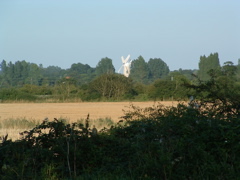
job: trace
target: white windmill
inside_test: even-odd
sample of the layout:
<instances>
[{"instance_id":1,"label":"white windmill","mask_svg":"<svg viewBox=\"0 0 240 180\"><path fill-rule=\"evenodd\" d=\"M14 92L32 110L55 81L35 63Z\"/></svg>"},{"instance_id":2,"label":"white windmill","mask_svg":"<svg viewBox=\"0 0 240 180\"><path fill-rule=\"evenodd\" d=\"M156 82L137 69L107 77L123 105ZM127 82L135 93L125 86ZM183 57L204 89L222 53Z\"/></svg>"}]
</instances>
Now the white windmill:
<instances>
[{"instance_id":1,"label":"white windmill","mask_svg":"<svg viewBox=\"0 0 240 180\"><path fill-rule=\"evenodd\" d=\"M128 55L125 60L123 56L121 58L123 64L122 65L118 71L118 74L120 72L123 67L123 72L124 76L129 77L130 73L130 69L132 60L130 60L130 56L131 55Z\"/></svg>"}]
</instances>

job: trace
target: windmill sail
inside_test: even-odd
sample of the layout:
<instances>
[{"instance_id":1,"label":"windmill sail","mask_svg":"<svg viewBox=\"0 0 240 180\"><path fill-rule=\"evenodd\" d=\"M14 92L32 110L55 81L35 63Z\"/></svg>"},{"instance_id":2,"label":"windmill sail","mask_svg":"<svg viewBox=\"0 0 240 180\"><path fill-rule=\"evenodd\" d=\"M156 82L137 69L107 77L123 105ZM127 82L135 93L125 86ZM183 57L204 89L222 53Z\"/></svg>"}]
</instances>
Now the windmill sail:
<instances>
[{"instance_id":1,"label":"windmill sail","mask_svg":"<svg viewBox=\"0 0 240 180\"><path fill-rule=\"evenodd\" d=\"M130 69L132 60L130 60L130 55L129 55L124 59L123 55L121 58L122 62L123 63L118 72L120 72L123 67L123 72L124 76L128 77L130 74Z\"/></svg>"}]
</instances>

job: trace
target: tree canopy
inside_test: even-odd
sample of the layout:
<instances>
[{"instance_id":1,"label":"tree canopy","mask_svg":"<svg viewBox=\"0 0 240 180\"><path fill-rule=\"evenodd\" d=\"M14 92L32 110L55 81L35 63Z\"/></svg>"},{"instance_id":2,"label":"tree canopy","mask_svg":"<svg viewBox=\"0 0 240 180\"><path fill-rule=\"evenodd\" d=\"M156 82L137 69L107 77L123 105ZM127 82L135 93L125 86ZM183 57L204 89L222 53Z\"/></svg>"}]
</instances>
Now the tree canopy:
<instances>
[{"instance_id":1,"label":"tree canopy","mask_svg":"<svg viewBox=\"0 0 240 180\"><path fill-rule=\"evenodd\" d=\"M219 60L218 53L214 53L214 54L211 53L207 58L204 54L204 56L200 56L199 67L198 75L201 80L205 81L210 79L210 77L208 73L211 69L216 70L214 69L218 69L220 68L220 64Z\"/></svg>"},{"instance_id":2,"label":"tree canopy","mask_svg":"<svg viewBox=\"0 0 240 180\"><path fill-rule=\"evenodd\" d=\"M159 58L155 58L153 59L151 58L148 62L148 66L150 73L150 79L153 81L157 79L166 77L169 73L170 72L169 68L165 62L163 60Z\"/></svg>"},{"instance_id":3,"label":"tree canopy","mask_svg":"<svg viewBox=\"0 0 240 180\"><path fill-rule=\"evenodd\" d=\"M147 64L142 56L139 56L137 59L132 61L131 70L131 72L129 77L133 79L136 82L147 83L148 81L148 79L150 74L148 66L148 64Z\"/></svg>"},{"instance_id":4,"label":"tree canopy","mask_svg":"<svg viewBox=\"0 0 240 180\"><path fill-rule=\"evenodd\" d=\"M107 73L115 73L115 69L112 63L112 59L105 57L106 58L102 58L98 63L96 67L96 75L99 75Z\"/></svg>"}]
</instances>

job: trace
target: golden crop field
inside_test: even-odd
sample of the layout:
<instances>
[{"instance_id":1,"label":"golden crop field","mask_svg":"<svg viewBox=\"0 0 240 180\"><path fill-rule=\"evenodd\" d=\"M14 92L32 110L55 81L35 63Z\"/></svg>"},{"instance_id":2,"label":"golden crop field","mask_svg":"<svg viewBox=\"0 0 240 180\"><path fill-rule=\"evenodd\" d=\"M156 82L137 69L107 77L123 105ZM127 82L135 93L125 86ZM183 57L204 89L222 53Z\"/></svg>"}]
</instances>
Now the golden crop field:
<instances>
[{"instance_id":1,"label":"golden crop field","mask_svg":"<svg viewBox=\"0 0 240 180\"><path fill-rule=\"evenodd\" d=\"M152 106L160 103L167 106L175 106L178 102L167 101L162 102L94 102L72 103L12 103L0 104L0 120L4 119L15 118L35 119L42 120L48 117L50 120L54 118L66 118L72 120L70 121L75 121L82 118L86 118L87 114L90 113L90 119L104 118L108 117L115 121L119 121L119 117L123 116L123 109L125 110L129 109L130 105L132 104L143 108Z\"/></svg>"},{"instance_id":2,"label":"golden crop field","mask_svg":"<svg viewBox=\"0 0 240 180\"><path fill-rule=\"evenodd\" d=\"M89 113L90 116L90 120L96 120L102 118L110 118L114 122L118 122L124 114L123 110L129 110L131 104L132 105L137 106L142 108L160 104L167 106L176 106L177 102L173 101L163 101L159 102L93 102L71 103L0 103L0 123L5 122L10 119L17 119L36 120L40 122L46 118L53 120L54 118L61 119L67 119L71 123L81 119L85 119ZM19 137L14 137L20 132L25 131L22 129L17 128L19 127L14 127L13 129L9 129L3 128L0 129L0 135L4 135L4 134L8 133L11 138L16 139Z\"/></svg>"}]
</instances>

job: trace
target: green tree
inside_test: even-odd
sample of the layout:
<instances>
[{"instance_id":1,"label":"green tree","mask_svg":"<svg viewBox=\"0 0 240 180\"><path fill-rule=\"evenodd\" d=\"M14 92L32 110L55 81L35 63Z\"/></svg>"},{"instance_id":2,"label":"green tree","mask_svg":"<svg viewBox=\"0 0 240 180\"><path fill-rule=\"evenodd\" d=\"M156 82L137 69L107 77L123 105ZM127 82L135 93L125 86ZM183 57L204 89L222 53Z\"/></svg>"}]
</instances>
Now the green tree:
<instances>
[{"instance_id":1,"label":"green tree","mask_svg":"<svg viewBox=\"0 0 240 180\"><path fill-rule=\"evenodd\" d=\"M33 63L29 63L24 60L22 61L18 61L13 64L14 63L10 62L7 65L6 61L4 61L1 63L2 69L2 77L4 77L4 84L10 86L18 86L20 87L26 84L33 84L38 85L39 78L40 80L42 76L41 74L40 67L37 65Z\"/></svg>"},{"instance_id":2,"label":"green tree","mask_svg":"<svg viewBox=\"0 0 240 180\"><path fill-rule=\"evenodd\" d=\"M42 78L41 70L39 66L38 65L33 63L29 63L28 66L28 73L27 84L38 85L42 85L40 84L39 83Z\"/></svg>"},{"instance_id":3,"label":"green tree","mask_svg":"<svg viewBox=\"0 0 240 180\"><path fill-rule=\"evenodd\" d=\"M1 79L0 77L1 82L0 83L0 87L4 87L8 85L7 78L6 76L7 72L8 69L7 64L5 60L3 60L0 65L0 70L1 68L0 73L0 75Z\"/></svg>"},{"instance_id":4,"label":"green tree","mask_svg":"<svg viewBox=\"0 0 240 180\"><path fill-rule=\"evenodd\" d=\"M106 73L110 74L115 73L115 69L112 63L112 60L110 58L104 57L106 58L102 58L98 63L96 67L96 75L98 76Z\"/></svg>"},{"instance_id":5,"label":"green tree","mask_svg":"<svg viewBox=\"0 0 240 180\"><path fill-rule=\"evenodd\" d=\"M177 72L175 73L180 73L180 74L185 76L187 79L192 80L194 79L193 73L194 74L196 75L197 74L197 70L186 69L182 69L180 68L179 70L175 70L171 72L170 74L173 72L173 73ZM172 75L168 75L170 76Z\"/></svg>"},{"instance_id":6,"label":"green tree","mask_svg":"<svg viewBox=\"0 0 240 180\"><path fill-rule=\"evenodd\" d=\"M238 59L238 66L237 64L236 68L237 66L236 75L238 82L240 79L240 59Z\"/></svg>"},{"instance_id":7,"label":"green tree","mask_svg":"<svg viewBox=\"0 0 240 180\"><path fill-rule=\"evenodd\" d=\"M150 77L152 81L156 80L157 79L162 78L167 76L169 72L170 71L168 66L167 65L163 60L159 58L155 58L153 59L151 58L148 62L148 66L150 73Z\"/></svg>"},{"instance_id":8,"label":"green tree","mask_svg":"<svg viewBox=\"0 0 240 180\"><path fill-rule=\"evenodd\" d=\"M148 95L151 99L158 100L167 100L172 99L176 88L176 82L168 80L158 79L151 85L150 86L148 91Z\"/></svg>"},{"instance_id":9,"label":"green tree","mask_svg":"<svg viewBox=\"0 0 240 180\"><path fill-rule=\"evenodd\" d=\"M223 73L227 76L231 76L232 77L236 75L237 73L237 68L234 64L233 62L229 61L225 62L224 61L224 66L222 68Z\"/></svg>"},{"instance_id":10,"label":"green tree","mask_svg":"<svg viewBox=\"0 0 240 180\"><path fill-rule=\"evenodd\" d=\"M101 94L102 98L110 99L110 98L119 100L120 99L124 98L124 96L130 92L132 88L132 86L131 79L128 78L123 75L119 74L107 74L107 73L99 76L93 81L91 83L90 88L94 89L96 91L100 94Z\"/></svg>"},{"instance_id":11,"label":"green tree","mask_svg":"<svg viewBox=\"0 0 240 180\"><path fill-rule=\"evenodd\" d=\"M7 72L7 64L5 60L3 60L0 65L0 75L1 75Z\"/></svg>"},{"instance_id":12,"label":"green tree","mask_svg":"<svg viewBox=\"0 0 240 180\"><path fill-rule=\"evenodd\" d=\"M75 79L78 85L80 85L88 83L92 80L94 79L95 75L95 69L91 67L87 64L77 63L78 64L74 64L76 63L72 64L70 70L69 68L67 73L70 77Z\"/></svg>"},{"instance_id":13,"label":"green tree","mask_svg":"<svg viewBox=\"0 0 240 180\"><path fill-rule=\"evenodd\" d=\"M149 74L150 76L148 65L145 61L143 57L141 56L139 56L138 59L132 61L131 70L130 76L129 77L133 79L134 82L138 82L146 84L149 82Z\"/></svg>"},{"instance_id":14,"label":"green tree","mask_svg":"<svg viewBox=\"0 0 240 180\"><path fill-rule=\"evenodd\" d=\"M63 101L68 99L71 98L76 98L77 96L78 91L76 85L76 81L73 79L69 77L64 78L60 79L54 87L54 92L57 97L59 97L59 99L63 100Z\"/></svg>"},{"instance_id":15,"label":"green tree","mask_svg":"<svg viewBox=\"0 0 240 180\"><path fill-rule=\"evenodd\" d=\"M46 68L42 68L41 71L43 78L41 79L41 83L43 84L50 85L52 86L56 84L58 80L60 80L65 75L66 71L67 70L64 70L57 66L49 66Z\"/></svg>"},{"instance_id":16,"label":"green tree","mask_svg":"<svg viewBox=\"0 0 240 180\"><path fill-rule=\"evenodd\" d=\"M214 69L219 69L220 67L219 59L218 57L218 53L213 53L215 54L210 54L207 58L205 55L200 57L199 67L198 76L201 80L206 81L210 79L210 75L208 73L211 69L216 70Z\"/></svg>"}]
</instances>

